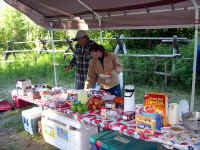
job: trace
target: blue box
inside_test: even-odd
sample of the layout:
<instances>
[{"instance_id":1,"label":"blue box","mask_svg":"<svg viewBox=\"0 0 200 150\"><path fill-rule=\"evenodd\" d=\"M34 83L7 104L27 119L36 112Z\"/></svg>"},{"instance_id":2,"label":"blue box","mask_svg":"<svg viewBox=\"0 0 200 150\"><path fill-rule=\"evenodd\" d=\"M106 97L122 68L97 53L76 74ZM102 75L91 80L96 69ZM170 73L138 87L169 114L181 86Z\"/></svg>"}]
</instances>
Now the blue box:
<instances>
[{"instance_id":1,"label":"blue box","mask_svg":"<svg viewBox=\"0 0 200 150\"><path fill-rule=\"evenodd\" d=\"M156 119L156 129L158 130L162 129L160 128L163 127L163 120L161 115L156 113L151 113L143 112L143 115L150 116L154 118L155 121Z\"/></svg>"}]
</instances>

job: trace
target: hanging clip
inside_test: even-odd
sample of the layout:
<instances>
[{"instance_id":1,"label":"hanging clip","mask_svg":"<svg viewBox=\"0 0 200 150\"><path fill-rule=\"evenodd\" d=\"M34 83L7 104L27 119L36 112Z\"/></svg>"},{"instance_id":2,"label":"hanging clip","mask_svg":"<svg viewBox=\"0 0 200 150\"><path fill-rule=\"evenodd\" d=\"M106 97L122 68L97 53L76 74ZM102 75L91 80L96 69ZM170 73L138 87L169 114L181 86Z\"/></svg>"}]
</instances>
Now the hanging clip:
<instances>
[{"instance_id":1,"label":"hanging clip","mask_svg":"<svg viewBox=\"0 0 200 150\"><path fill-rule=\"evenodd\" d=\"M175 10L174 3L171 3L171 10L174 11Z\"/></svg>"},{"instance_id":2,"label":"hanging clip","mask_svg":"<svg viewBox=\"0 0 200 150\"><path fill-rule=\"evenodd\" d=\"M125 11L123 12L124 16L127 16L127 12Z\"/></svg>"},{"instance_id":3,"label":"hanging clip","mask_svg":"<svg viewBox=\"0 0 200 150\"><path fill-rule=\"evenodd\" d=\"M146 11L148 15L150 12L150 10L147 6Z\"/></svg>"},{"instance_id":4,"label":"hanging clip","mask_svg":"<svg viewBox=\"0 0 200 150\"><path fill-rule=\"evenodd\" d=\"M49 22L51 28L53 28L53 24L55 24L53 22Z\"/></svg>"},{"instance_id":5,"label":"hanging clip","mask_svg":"<svg viewBox=\"0 0 200 150\"><path fill-rule=\"evenodd\" d=\"M111 14L109 13L107 13L107 17L105 18L111 18Z\"/></svg>"}]
</instances>

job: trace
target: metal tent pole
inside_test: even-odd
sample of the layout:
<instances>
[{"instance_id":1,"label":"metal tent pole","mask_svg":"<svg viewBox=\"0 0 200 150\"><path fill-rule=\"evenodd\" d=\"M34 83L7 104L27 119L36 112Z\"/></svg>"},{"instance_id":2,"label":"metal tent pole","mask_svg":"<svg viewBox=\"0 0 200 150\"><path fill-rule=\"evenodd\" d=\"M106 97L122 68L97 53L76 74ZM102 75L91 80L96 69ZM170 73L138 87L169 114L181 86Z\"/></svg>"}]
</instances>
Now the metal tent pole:
<instances>
[{"instance_id":1,"label":"metal tent pole","mask_svg":"<svg viewBox=\"0 0 200 150\"><path fill-rule=\"evenodd\" d=\"M51 29L50 30L51 38L52 52L53 50L52 56L53 54L53 61L54 75L54 82L55 86L57 86L57 82L56 69L56 63L55 50L54 40L52 39L54 39L53 34L53 25L54 24L50 23Z\"/></svg>"},{"instance_id":2,"label":"metal tent pole","mask_svg":"<svg viewBox=\"0 0 200 150\"><path fill-rule=\"evenodd\" d=\"M195 93L196 76L196 67L197 55L198 39L198 32L199 16L199 10L198 5L196 1L197 0L191 0L195 8L195 38L194 53L193 68L193 72L192 87L192 91L191 98L190 109L191 113L194 109Z\"/></svg>"},{"instance_id":3,"label":"metal tent pole","mask_svg":"<svg viewBox=\"0 0 200 150\"><path fill-rule=\"evenodd\" d=\"M103 42L102 31L101 24L102 26L101 22L102 23L101 21L101 17L98 17L99 24L100 34L100 43L102 46Z\"/></svg>"},{"instance_id":4,"label":"metal tent pole","mask_svg":"<svg viewBox=\"0 0 200 150\"><path fill-rule=\"evenodd\" d=\"M102 29L100 29L100 43L102 46L103 42L102 33Z\"/></svg>"}]
</instances>

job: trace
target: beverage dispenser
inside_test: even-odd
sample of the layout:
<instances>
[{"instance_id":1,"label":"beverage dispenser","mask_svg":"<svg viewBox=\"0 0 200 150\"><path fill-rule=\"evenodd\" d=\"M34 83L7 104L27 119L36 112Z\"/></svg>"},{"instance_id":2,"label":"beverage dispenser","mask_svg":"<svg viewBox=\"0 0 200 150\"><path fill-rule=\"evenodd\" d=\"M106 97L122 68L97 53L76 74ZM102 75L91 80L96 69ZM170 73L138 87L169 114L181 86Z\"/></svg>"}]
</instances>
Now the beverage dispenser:
<instances>
[{"instance_id":1,"label":"beverage dispenser","mask_svg":"<svg viewBox=\"0 0 200 150\"><path fill-rule=\"evenodd\" d=\"M136 111L135 98L135 89L134 85L126 85L125 88L124 93L125 91L124 96L124 112L132 111L134 112Z\"/></svg>"}]
</instances>

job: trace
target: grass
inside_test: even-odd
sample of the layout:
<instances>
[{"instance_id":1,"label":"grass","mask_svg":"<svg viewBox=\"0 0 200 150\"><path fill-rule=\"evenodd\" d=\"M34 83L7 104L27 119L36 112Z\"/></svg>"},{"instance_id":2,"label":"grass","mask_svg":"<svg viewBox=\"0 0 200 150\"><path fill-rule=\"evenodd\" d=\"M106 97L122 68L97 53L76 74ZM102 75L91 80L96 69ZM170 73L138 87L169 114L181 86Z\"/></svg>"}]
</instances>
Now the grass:
<instances>
[{"instance_id":1,"label":"grass","mask_svg":"<svg viewBox=\"0 0 200 150\"><path fill-rule=\"evenodd\" d=\"M17 112L15 112L17 113L11 116L7 117L6 116L3 120L2 118L2 128L6 129L13 128L18 132L23 131L23 127L21 117L21 113Z\"/></svg>"},{"instance_id":2,"label":"grass","mask_svg":"<svg viewBox=\"0 0 200 150\"><path fill-rule=\"evenodd\" d=\"M5 136L1 136L0 141L0 145L2 145L0 149L3 150L28 150L26 149L32 150L36 149L41 150L57 150L57 149L50 145L45 143L42 137L36 134L32 135L31 135L24 131L24 130L21 118L21 113L22 111L31 107L33 106L28 106L28 107L21 109L17 109L5 112L5 113L0 114L0 135L4 134L3 135Z\"/></svg>"}]
</instances>

